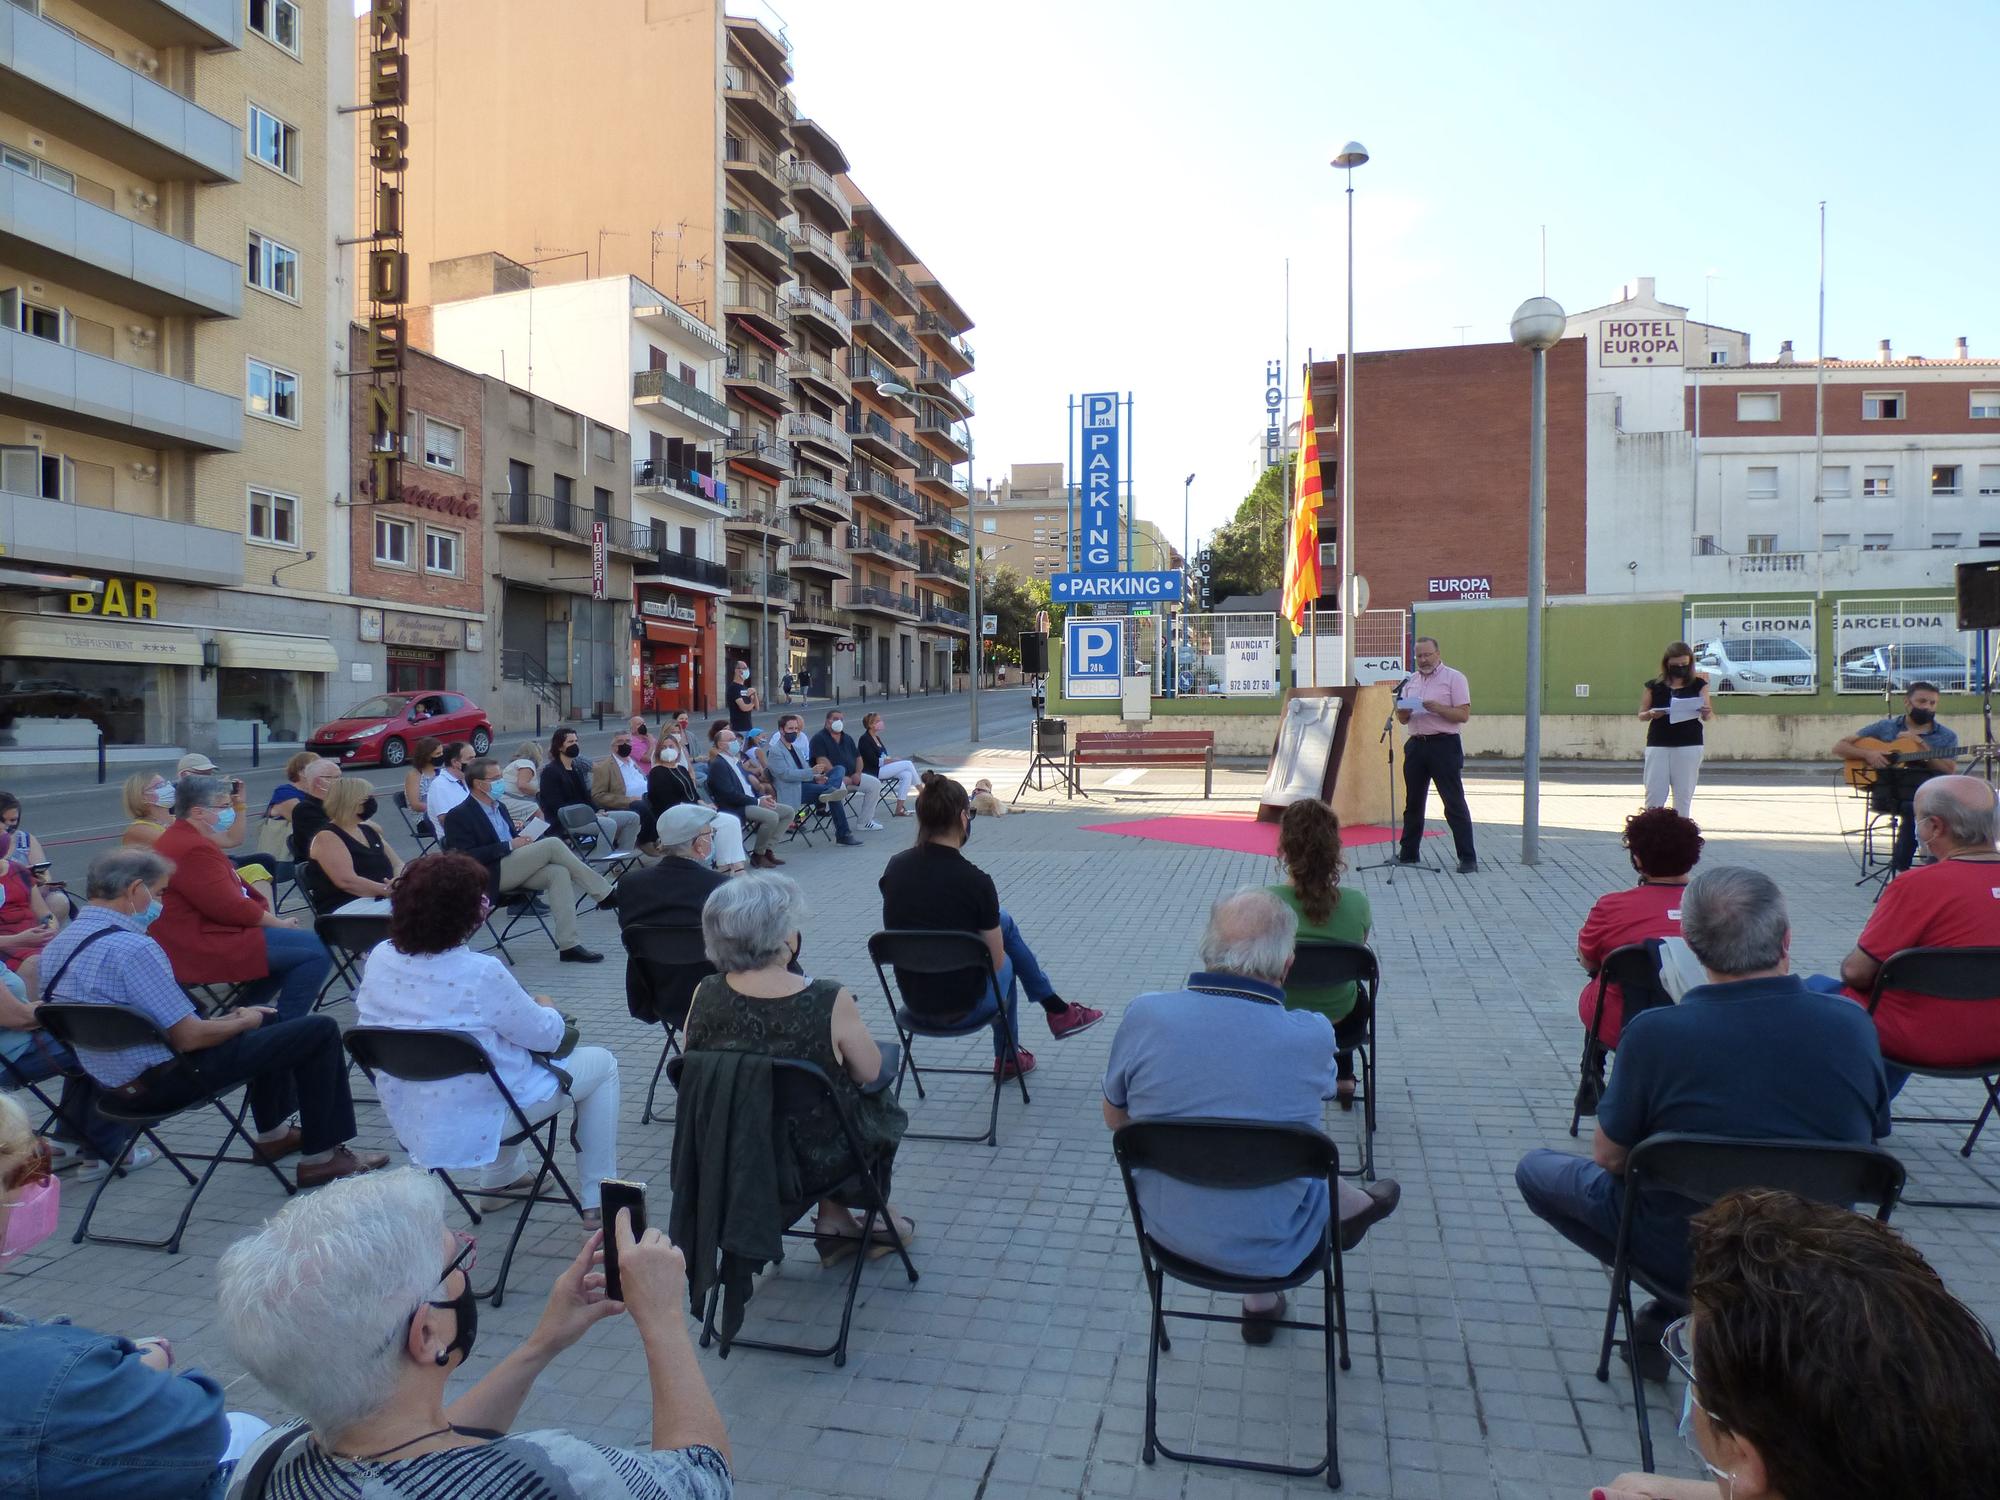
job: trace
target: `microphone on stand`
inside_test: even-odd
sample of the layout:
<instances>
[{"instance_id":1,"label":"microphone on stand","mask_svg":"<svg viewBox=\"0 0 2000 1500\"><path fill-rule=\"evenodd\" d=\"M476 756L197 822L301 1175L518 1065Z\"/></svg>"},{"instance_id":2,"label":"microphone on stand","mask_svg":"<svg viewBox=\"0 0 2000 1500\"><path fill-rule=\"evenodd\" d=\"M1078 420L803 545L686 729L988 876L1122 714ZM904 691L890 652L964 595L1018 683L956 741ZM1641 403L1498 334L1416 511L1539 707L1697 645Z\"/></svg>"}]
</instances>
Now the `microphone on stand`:
<instances>
[{"instance_id":1,"label":"microphone on stand","mask_svg":"<svg viewBox=\"0 0 2000 1500\"><path fill-rule=\"evenodd\" d=\"M1378 738L1378 744L1385 742L1394 723L1394 707L1392 702L1392 707L1385 720L1383 728ZM1407 686L1411 678L1407 675L1398 685L1395 695L1395 700L1400 701L1404 690Z\"/></svg>"}]
</instances>

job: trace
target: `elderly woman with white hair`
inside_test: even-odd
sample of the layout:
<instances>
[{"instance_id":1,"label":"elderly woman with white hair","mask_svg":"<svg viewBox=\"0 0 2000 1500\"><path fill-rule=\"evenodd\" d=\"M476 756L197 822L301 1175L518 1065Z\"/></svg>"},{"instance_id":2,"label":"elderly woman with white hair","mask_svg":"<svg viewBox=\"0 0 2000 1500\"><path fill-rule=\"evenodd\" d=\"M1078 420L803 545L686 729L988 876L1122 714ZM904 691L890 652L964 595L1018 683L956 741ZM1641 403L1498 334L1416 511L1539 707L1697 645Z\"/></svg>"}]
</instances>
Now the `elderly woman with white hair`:
<instances>
[{"instance_id":1,"label":"elderly woman with white hair","mask_svg":"<svg viewBox=\"0 0 2000 1500\"><path fill-rule=\"evenodd\" d=\"M862 1093L882 1072L883 1054L863 1022L853 995L836 980L808 978L788 968L799 950L805 903L798 883L783 875L752 872L729 881L709 894L701 914L706 953L718 971L696 986L684 1034L685 1050L736 1050L810 1062L822 1069L854 1124L869 1166L886 1188L895 1150L907 1127L907 1113L888 1091ZM814 1228L824 1265L852 1256L859 1245L861 1226L848 1209L864 1202L851 1175L851 1149L832 1106L823 1101L811 1113L792 1121L789 1134L805 1191L820 1200ZM905 1244L914 1236L914 1223L890 1208ZM887 1225L873 1231L872 1254L893 1242Z\"/></svg>"},{"instance_id":2,"label":"elderly woman with white hair","mask_svg":"<svg viewBox=\"0 0 2000 1500\"><path fill-rule=\"evenodd\" d=\"M218 1266L218 1304L223 1333L233 1354L278 1400L307 1420L312 1436L281 1458L264 1493L275 1500L342 1495L378 1500L510 1500L514 1497L572 1495L601 1500L724 1500L732 1491L726 1430L702 1375L684 1319L685 1269L681 1254L654 1228L635 1240L623 1211L614 1225L623 1302L607 1300L601 1271L603 1231L593 1233L558 1277L535 1329L478 1382L447 1406L446 1387L472 1351L478 1330L472 1285L474 1241L446 1227L444 1190L434 1177L403 1168L293 1199L257 1232L231 1245ZM649 1450L612 1449L554 1429L509 1432L536 1378L597 1323L628 1312L644 1348L653 1404Z\"/></svg>"}]
</instances>

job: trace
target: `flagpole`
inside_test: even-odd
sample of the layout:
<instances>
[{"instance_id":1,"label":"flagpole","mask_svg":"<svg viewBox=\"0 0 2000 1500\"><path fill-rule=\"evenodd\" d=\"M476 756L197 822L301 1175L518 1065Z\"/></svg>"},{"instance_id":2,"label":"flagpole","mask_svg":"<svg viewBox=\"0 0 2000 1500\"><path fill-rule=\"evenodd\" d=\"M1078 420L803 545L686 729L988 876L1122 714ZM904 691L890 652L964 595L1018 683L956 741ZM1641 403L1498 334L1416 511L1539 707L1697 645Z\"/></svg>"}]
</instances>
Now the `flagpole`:
<instances>
[{"instance_id":1,"label":"flagpole","mask_svg":"<svg viewBox=\"0 0 2000 1500\"><path fill-rule=\"evenodd\" d=\"M1346 172L1347 225L1346 286L1346 351L1341 380L1341 454L1338 478L1341 500L1339 544L1341 562L1339 607L1342 626L1342 683L1352 685L1354 678L1354 577L1356 558L1354 539L1355 491L1353 414L1355 308L1354 303L1354 217L1353 169L1369 161L1369 153L1359 142L1349 141L1331 164Z\"/></svg>"}]
</instances>

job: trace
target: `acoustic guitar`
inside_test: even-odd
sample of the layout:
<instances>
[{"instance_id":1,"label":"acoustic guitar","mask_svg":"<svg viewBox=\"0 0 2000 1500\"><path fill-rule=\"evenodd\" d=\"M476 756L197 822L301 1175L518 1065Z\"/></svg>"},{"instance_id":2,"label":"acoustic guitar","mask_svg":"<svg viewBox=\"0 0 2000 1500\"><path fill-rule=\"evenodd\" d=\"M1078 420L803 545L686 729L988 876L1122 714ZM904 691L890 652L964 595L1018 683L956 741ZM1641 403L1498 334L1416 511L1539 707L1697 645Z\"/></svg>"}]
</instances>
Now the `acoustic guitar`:
<instances>
[{"instance_id":1,"label":"acoustic guitar","mask_svg":"<svg viewBox=\"0 0 2000 1500\"><path fill-rule=\"evenodd\" d=\"M1858 738L1853 742L1858 749L1877 751L1889 760L1889 767L1875 768L1859 757L1844 759L1845 779L1850 787L1865 789L1873 787L1886 771L1897 767L1944 758L1913 734L1906 734L1890 742L1871 737Z\"/></svg>"}]
</instances>

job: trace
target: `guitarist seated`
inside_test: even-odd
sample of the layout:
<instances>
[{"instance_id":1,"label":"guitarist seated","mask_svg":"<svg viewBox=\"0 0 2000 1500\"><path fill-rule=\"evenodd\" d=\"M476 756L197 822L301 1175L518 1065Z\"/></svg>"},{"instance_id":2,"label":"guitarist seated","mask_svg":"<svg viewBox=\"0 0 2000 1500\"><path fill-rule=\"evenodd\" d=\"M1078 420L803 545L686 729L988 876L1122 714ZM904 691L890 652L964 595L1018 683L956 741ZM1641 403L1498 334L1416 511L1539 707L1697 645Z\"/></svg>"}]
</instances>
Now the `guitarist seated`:
<instances>
[{"instance_id":1,"label":"guitarist seated","mask_svg":"<svg viewBox=\"0 0 2000 1500\"><path fill-rule=\"evenodd\" d=\"M1832 753L1850 764L1865 767L1872 776L1856 783L1872 787L1871 802L1879 811L1897 813L1899 821L1891 864L1896 873L1910 868L1916 847L1914 798L1917 787L1934 776L1956 772L1957 734L1936 720L1940 690L1932 683L1918 680L1907 688L1905 713L1872 721L1835 745Z\"/></svg>"}]
</instances>

